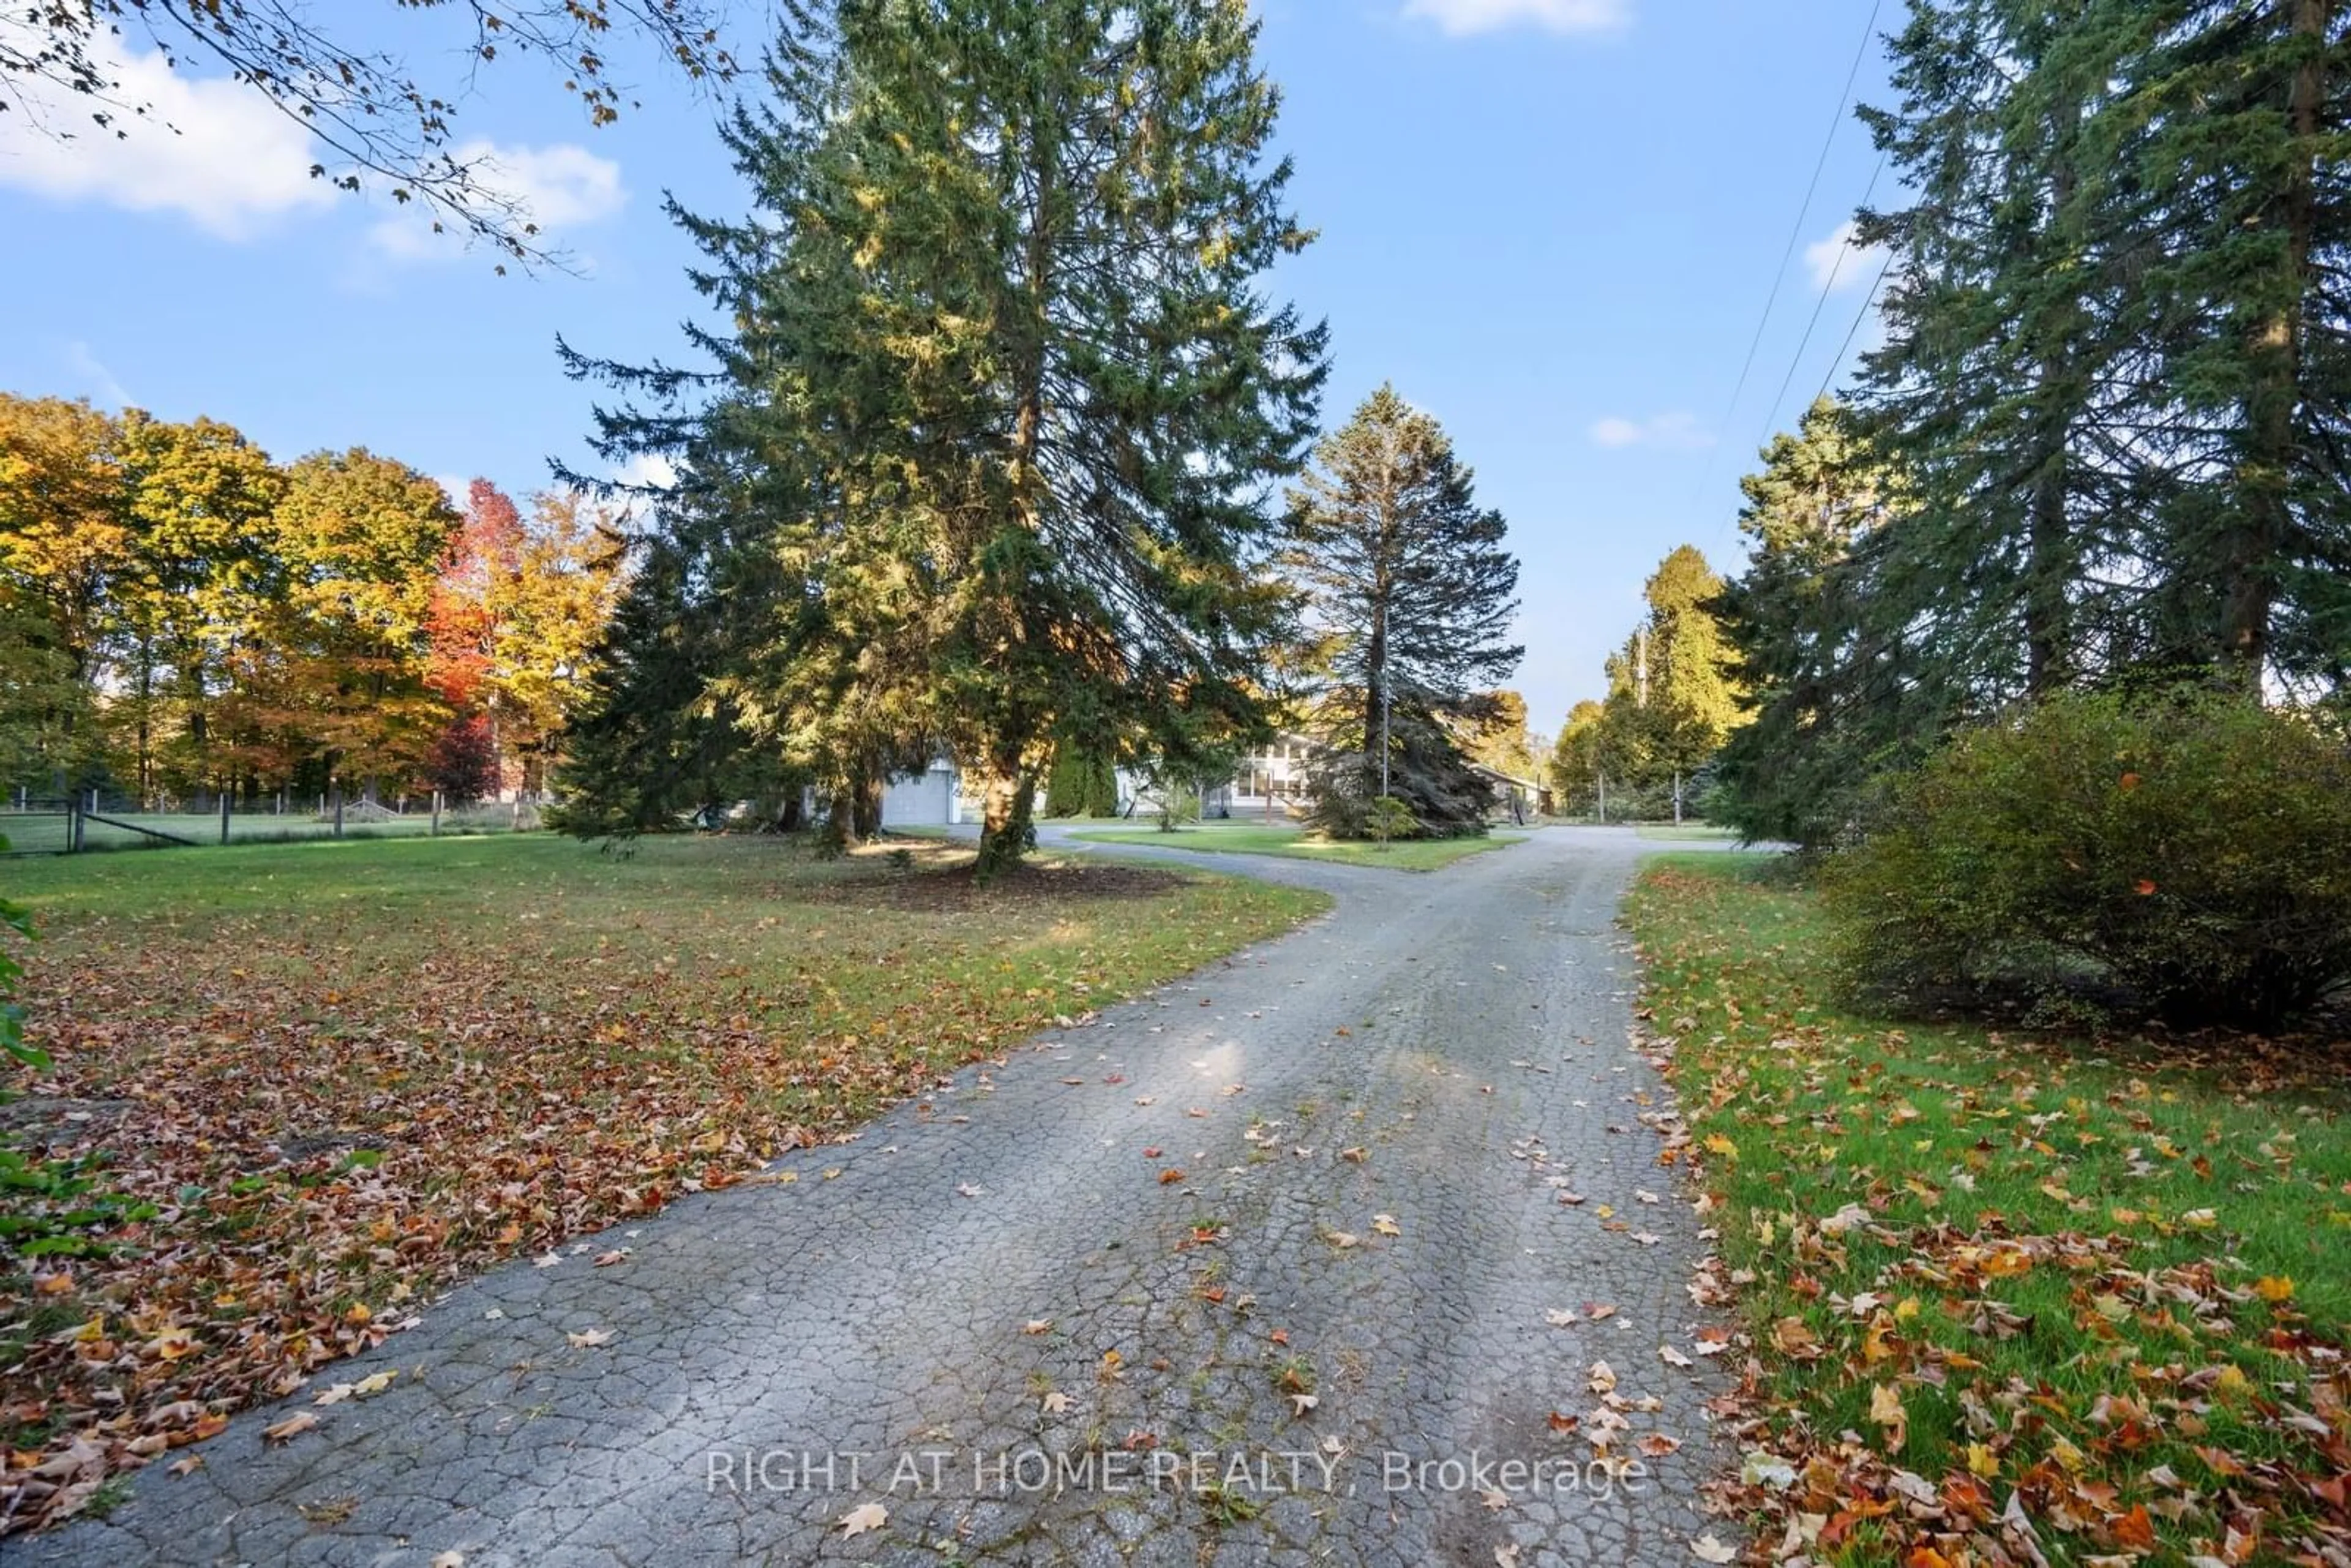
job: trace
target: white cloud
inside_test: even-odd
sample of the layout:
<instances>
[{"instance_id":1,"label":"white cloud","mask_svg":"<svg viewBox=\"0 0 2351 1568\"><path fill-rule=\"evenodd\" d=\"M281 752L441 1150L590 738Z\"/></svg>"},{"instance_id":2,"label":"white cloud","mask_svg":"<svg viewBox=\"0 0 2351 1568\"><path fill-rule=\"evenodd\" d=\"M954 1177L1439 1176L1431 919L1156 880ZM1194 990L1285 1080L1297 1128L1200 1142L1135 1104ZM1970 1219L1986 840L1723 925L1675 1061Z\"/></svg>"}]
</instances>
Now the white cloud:
<instances>
[{"instance_id":1,"label":"white cloud","mask_svg":"<svg viewBox=\"0 0 2351 1568\"><path fill-rule=\"evenodd\" d=\"M538 230L538 243L559 244L562 231L598 221L620 211L629 198L617 163L572 144L505 147L478 139L453 151L457 162L475 165L478 185L512 202ZM444 233L434 233L433 214L413 207L376 224L370 234L379 249L400 260L418 260L454 256L464 247L455 225L443 219Z\"/></svg>"},{"instance_id":2,"label":"white cloud","mask_svg":"<svg viewBox=\"0 0 2351 1568\"><path fill-rule=\"evenodd\" d=\"M64 359L78 379L78 389L95 396L101 403L120 409L131 406L135 400L85 341L76 340L66 344Z\"/></svg>"},{"instance_id":3,"label":"white cloud","mask_svg":"<svg viewBox=\"0 0 2351 1568\"><path fill-rule=\"evenodd\" d=\"M613 475L614 482L625 486L668 489L675 487L677 473L674 461L661 454L639 454L634 455Z\"/></svg>"},{"instance_id":4,"label":"white cloud","mask_svg":"<svg viewBox=\"0 0 2351 1568\"><path fill-rule=\"evenodd\" d=\"M1855 248L1856 225L1849 219L1826 237L1805 247L1804 261L1814 288L1839 292L1865 286L1875 278L1889 255L1882 245Z\"/></svg>"},{"instance_id":5,"label":"white cloud","mask_svg":"<svg viewBox=\"0 0 2351 1568\"><path fill-rule=\"evenodd\" d=\"M1631 22L1630 0L1406 0L1404 16L1432 20L1444 33L1458 37L1499 30L1520 25L1530 25L1558 34L1585 34L1615 31Z\"/></svg>"},{"instance_id":6,"label":"white cloud","mask_svg":"<svg viewBox=\"0 0 2351 1568\"><path fill-rule=\"evenodd\" d=\"M1670 412L1638 421L1616 415L1604 418L1591 425L1588 434L1596 444L1610 448L1646 446L1682 451L1697 450L1713 446L1715 438L1687 413Z\"/></svg>"},{"instance_id":7,"label":"white cloud","mask_svg":"<svg viewBox=\"0 0 2351 1568\"><path fill-rule=\"evenodd\" d=\"M159 53L125 50L117 41L101 38L92 44L103 70L118 85L112 105L26 80L16 85L26 96L17 110L0 115L0 183L61 201L94 201L136 212L177 211L214 236L234 240L252 237L270 215L331 204L335 192L308 172L316 161L308 131L278 110L257 90L225 78L194 78L174 71ZM93 111L113 112L113 124L102 128L89 119Z\"/></svg>"}]
</instances>

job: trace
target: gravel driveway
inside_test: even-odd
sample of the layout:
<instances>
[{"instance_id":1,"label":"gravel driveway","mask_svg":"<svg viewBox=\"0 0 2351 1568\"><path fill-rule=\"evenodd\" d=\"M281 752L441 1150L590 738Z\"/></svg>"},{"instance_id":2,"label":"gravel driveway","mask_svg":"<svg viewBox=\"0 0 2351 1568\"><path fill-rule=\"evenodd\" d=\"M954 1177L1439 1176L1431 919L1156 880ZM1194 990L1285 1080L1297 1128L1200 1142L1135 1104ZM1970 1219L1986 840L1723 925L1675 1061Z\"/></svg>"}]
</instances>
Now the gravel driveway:
<instances>
[{"instance_id":1,"label":"gravel driveway","mask_svg":"<svg viewBox=\"0 0 2351 1568\"><path fill-rule=\"evenodd\" d=\"M417 1327L313 1384L400 1371L385 1393L318 1410L319 1427L270 1446L261 1429L310 1403L242 1416L185 1478L147 1469L112 1517L8 1546L11 1561L138 1563L540 1564L887 1563L1688 1564L1698 1483L1726 1462L1705 1431L1709 1362L1670 1365L1659 1347L1694 1352L1687 1281L1701 1224L1656 1161L1663 1091L1628 1043L1635 965L1611 921L1643 845L1625 831L1554 829L1428 876L1250 857L1183 856L1184 862L1328 889L1337 907L1296 933L1027 1046L882 1119L852 1145L798 1152L761 1184L692 1197L539 1268L524 1261L458 1289Z\"/></svg>"}]
</instances>

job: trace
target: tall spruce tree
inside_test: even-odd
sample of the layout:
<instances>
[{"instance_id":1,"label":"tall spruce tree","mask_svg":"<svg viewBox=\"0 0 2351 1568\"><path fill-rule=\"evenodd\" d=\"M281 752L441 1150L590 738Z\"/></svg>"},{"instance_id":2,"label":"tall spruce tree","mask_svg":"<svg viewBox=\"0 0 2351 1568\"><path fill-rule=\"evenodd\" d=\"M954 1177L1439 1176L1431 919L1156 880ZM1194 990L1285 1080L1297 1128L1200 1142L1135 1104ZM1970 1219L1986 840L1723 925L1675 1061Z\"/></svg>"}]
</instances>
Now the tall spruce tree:
<instances>
[{"instance_id":1,"label":"tall spruce tree","mask_svg":"<svg viewBox=\"0 0 2351 1568\"><path fill-rule=\"evenodd\" d=\"M2144 264L2135 272L2129 323L2159 373L2147 381L2151 415L2179 490L2165 514L2158 601L2189 644L2254 695L2273 677L2340 684L2351 655L2351 12L2338 0L2174 0L2125 67L2119 149L2141 173L2145 193L2135 214Z\"/></svg>"},{"instance_id":2,"label":"tall spruce tree","mask_svg":"<svg viewBox=\"0 0 2351 1568\"><path fill-rule=\"evenodd\" d=\"M602 416L601 450L681 455L717 506L754 516L788 585L758 652L732 674L732 697L778 732L815 737L844 778L895 746L942 741L983 784L982 873L1017 862L1057 728L1071 719L1163 756L1265 727L1249 679L1284 622L1286 600L1263 576L1274 486L1297 470L1313 426L1325 333L1257 292L1268 266L1308 239L1281 204L1289 166L1266 161L1279 96L1250 62L1256 29L1240 0L842 0L824 17L795 6L768 73L774 101L737 116L729 141L759 208L741 224L679 216L710 260L695 279L732 324L697 340L718 362L708 379L573 360L636 391L648 405Z\"/></svg>"},{"instance_id":3,"label":"tall spruce tree","mask_svg":"<svg viewBox=\"0 0 2351 1568\"><path fill-rule=\"evenodd\" d=\"M2113 74L2135 31L2105 0L1914 0L1909 25L1892 39L1899 107L1863 114L1915 200L1902 211L1862 215L1861 237L1892 248L1885 347L1865 357L1865 410L1874 439L1904 472L1914 504L1876 547L1875 612L1882 622L1907 623L1955 704L1980 713L2148 656L2149 637L2128 623L2137 598L2126 585L2147 487L2160 478L2145 460L2118 314L2133 253L2120 210L2126 170L2104 147Z\"/></svg>"},{"instance_id":4,"label":"tall spruce tree","mask_svg":"<svg viewBox=\"0 0 2351 1568\"><path fill-rule=\"evenodd\" d=\"M1893 471L1867 443L1846 407L1823 398L1807 413L1798 434L1777 436L1764 451L1764 468L1740 481L1747 501L1740 520L1751 549L1746 570L1724 589L1718 604L1748 717L1730 735L1719 760L1709 814L1753 839L1790 841L1809 849L1826 847L1849 831L1872 772L1916 756L1939 737L1944 698L1918 672L1919 654L1899 626L1889 628L1872 616L1869 546L1907 503Z\"/></svg>"},{"instance_id":5,"label":"tall spruce tree","mask_svg":"<svg viewBox=\"0 0 2351 1568\"><path fill-rule=\"evenodd\" d=\"M1371 802L1384 793L1404 801L1426 834L1480 832L1491 790L1470 768L1456 727L1468 734L1481 709L1478 694L1510 676L1524 650L1503 641L1515 611L1518 562L1502 545L1507 528L1500 513L1476 506L1471 471L1459 464L1439 423L1384 385L1317 449L1315 465L1293 493L1293 542L1286 561L1303 595L1323 677L1315 719L1320 747L1311 769L1315 821L1327 831L1351 837L1364 833Z\"/></svg>"}]
</instances>

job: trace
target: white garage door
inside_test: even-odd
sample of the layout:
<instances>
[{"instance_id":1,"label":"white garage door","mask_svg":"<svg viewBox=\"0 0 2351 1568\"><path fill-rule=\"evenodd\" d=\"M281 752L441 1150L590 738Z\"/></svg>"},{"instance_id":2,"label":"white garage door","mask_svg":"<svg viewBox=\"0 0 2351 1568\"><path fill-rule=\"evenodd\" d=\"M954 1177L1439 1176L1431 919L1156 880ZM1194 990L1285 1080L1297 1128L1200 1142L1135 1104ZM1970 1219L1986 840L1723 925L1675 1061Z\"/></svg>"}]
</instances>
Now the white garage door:
<instances>
[{"instance_id":1,"label":"white garage door","mask_svg":"<svg viewBox=\"0 0 2351 1568\"><path fill-rule=\"evenodd\" d=\"M893 780L886 788L883 803L882 821L885 828L948 825L954 775L950 769L938 766L923 774Z\"/></svg>"}]
</instances>

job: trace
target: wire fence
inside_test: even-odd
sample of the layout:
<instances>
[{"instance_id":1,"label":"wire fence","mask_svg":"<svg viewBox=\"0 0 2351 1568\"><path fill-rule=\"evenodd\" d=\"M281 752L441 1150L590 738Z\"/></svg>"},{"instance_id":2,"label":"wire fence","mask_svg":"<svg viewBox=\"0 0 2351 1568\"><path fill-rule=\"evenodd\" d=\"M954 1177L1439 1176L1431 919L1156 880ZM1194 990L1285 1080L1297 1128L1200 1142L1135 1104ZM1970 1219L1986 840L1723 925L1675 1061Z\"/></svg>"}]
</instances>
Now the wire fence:
<instances>
[{"instance_id":1,"label":"wire fence","mask_svg":"<svg viewBox=\"0 0 2351 1568\"><path fill-rule=\"evenodd\" d=\"M106 851L532 831L541 826L539 804L530 800L448 805L436 795L385 801L365 799L345 800L337 792L305 797L231 795L170 801L139 801L92 790L68 797L39 798L22 792L0 804L0 837L7 841L7 855L67 854Z\"/></svg>"}]
</instances>

